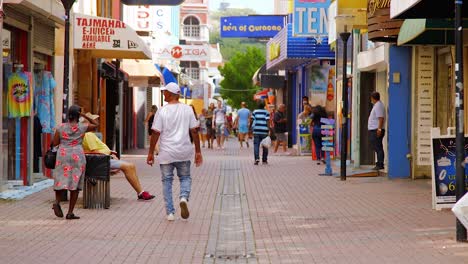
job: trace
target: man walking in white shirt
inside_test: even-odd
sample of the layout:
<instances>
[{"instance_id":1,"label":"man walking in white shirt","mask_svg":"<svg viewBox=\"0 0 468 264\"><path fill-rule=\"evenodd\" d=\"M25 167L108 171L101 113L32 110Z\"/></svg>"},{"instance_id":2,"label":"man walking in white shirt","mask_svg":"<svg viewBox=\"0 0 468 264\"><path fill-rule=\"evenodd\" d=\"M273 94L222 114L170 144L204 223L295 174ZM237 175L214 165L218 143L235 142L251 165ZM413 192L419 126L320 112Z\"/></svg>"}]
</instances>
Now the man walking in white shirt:
<instances>
[{"instance_id":1,"label":"man walking in white shirt","mask_svg":"<svg viewBox=\"0 0 468 264\"><path fill-rule=\"evenodd\" d=\"M376 166L372 169L376 170L380 170L384 169L384 161L383 138L385 135L385 129L384 129L386 118L385 111L385 107L380 100L380 94L377 92L373 92L371 95L371 101L374 105L370 114L368 121L368 127L371 145L373 149L377 155L377 159Z\"/></svg>"},{"instance_id":2,"label":"man walking in white shirt","mask_svg":"<svg viewBox=\"0 0 468 264\"><path fill-rule=\"evenodd\" d=\"M152 127L153 132L151 136L150 148L147 159L147 164L151 166L154 164L154 153L156 143L160 140L158 157L162 176L163 190L167 216L168 221L175 221L175 211L172 196L172 186L175 168L180 181L180 199L181 217L186 220L189 216L188 203L191 190L191 159L194 153L192 145L190 141L189 132L191 133L195 147L195 165L200 167L203 161L201 151L198 130L199 124L191 107L179 102L180 88L176 83L170 83L162 89L165 100L168 104L163 107L157 112Z\"/></svg>"},{"instance_id":3,"label":"man walking in white shirt","mask_svg":"<svg viewBox=\"0 0 468 264\"><path fill-rule=\"evenodd\" d=\"M218 147L218 149L224 149L225 134L226 116L226 110L223 106L221 101L218 101L218 105L213 114L214 116L213 128L216 132L216 139Z\"/></svg>"}]
</instances>

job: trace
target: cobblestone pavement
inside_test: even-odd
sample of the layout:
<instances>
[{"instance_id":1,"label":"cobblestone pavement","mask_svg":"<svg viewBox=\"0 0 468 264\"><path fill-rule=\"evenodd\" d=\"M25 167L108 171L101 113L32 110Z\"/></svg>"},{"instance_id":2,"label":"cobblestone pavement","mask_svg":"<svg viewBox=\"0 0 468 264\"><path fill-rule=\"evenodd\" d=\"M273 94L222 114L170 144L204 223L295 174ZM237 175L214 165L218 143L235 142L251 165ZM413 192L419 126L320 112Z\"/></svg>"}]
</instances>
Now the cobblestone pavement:
<instances>
[{"instance_id":1,"label":"cobblestone pavement","mask_svg":"<svg viewBox=\"0 0 468 264\"><path fill-rule=\"evenodd\" d=\"M226 151L205 151L205 164L193 170L193 192L189 204L191 212L189 221L178 219L174 222L166 222L162 200L160 175L157 167L151 168L145 164L145 150L138 151L124 158L137 163L139 176L144 188L158 196L154 201L140 202L122 174L111 177L111 207L107 210L82 209L80 204L75 212L83 219L72 221L56 218L51 208L54 193L49 189L32 195L20 201L0 201L0 263L412 263L468 263L468 244L455 242L455 218L450 211L435 211L431 209L431 186L429 180L388 180L384 178L349 178L345 183L334 177L318 176L325 168L310 161L310 157L270 156L269 165L254 166L251 149L238 150L232 138ZM176 180L174 192L179 193ZM64 212L68 205L62 204Z\"/></svg>"}]
</instances>

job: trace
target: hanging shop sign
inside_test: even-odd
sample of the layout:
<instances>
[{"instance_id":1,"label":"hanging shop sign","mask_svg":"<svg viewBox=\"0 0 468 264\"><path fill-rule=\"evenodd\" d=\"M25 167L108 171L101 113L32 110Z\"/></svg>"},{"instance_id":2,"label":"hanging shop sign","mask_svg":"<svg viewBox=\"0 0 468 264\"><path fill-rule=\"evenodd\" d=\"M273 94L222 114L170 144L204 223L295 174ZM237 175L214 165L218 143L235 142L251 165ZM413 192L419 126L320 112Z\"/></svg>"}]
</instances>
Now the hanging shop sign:
<instances>
[{"instance_id":1,"label":"hanging shop sign","mask_svg":"<svg viewBox=\"0 0 468 264\"><path fill-rule=\"evenodd\" d=\"M281 53L281 47L280 43L271 43L269 47L269 60L271 61L279 57Z\"/></svg>"},{"instance_id":2,"label":"hanging shop sign","mask_svg":"<svg viewBox=\"0 0 468 264\"><path fill-rule=\"evenodd\" d=\"M119 20L91 16L80 14L75 14L74 23L74 48L90 50L94 53L96 53L96 57L109 58L130 58L141 59L151 58L151 52L147 46L132 28L131 28L125 23Z\"/></svg>"},{"instance_id":3,"label":"hanging shop sign","mask_svg":"<svg viewBox=\"0 0 468 264\"><path fill-rule=\"evenodd\" d=\"M183 0L121 0L121 4L122 3L126 5L169 5L173 6L182 4L185 1Z\"/></svg>"},{"instance_id":4,"label":"hanging shop sign","mask_svg":"<svg viewBox=\"0 0 468 264\"><path fill-rule=\"evenodd\" d=\"M440 128L432 128L432 168L433 166L432 175L432 179L433 209L439 210L443 208L450 208L456 203L456 169L455 165L456 159L456 141L454 135L440 135ZM465 154L468 146L468 139L465 134ZM467 175L468 167L465 167L465 187L467 180ZM467 162L468 156L465 156L465 162Z\"/></svg>"},{"instance_id":5,"label":"hanging shop sign","mask_svg":"<svg viewBox=\"0 0 468 264\"><path fill-rule=\"evenodd\" d=\"M328 37L329 29L329 17L328 13L331 2L330 0L294 0L293 17L293 36L311 37L318 38L318 39Z\"/></svg>"},{"instance_id":6,"label":"hanging shop sign","mask_svg":"<svg viewBox=\"0 0 468 264\"><path fill-rule=\"evenodd\" d=\"M368 11L368 40L376 42L395 42L397 41L401 26L403 24L403 20L393 19L390 18L390 0L369 0L367 9Z\"/></svg>"},{"instance_id":7,"label":"hanging shop sign","mask_svg":"<svg viewBox=\"0 0 468 264\"><path fill-rule=\"evenodd\" d=\"M285 27L285 16L279 15L256 15L254 16L243 16L221 17L220 20L220 31L221 37L226 38L272 38Z\"/></svg>"},{"instance_id":8,"label":"hanging shop sign","mask_svg":"<svg viewBox=\"0 0 468 264\"><path fill-rule=\"evenodd\" d=\"M158 49L155 53L156 59L167 59L185 61L207 61L210 59L209 46L207 45L171 45Z\"/></svg>"},{"instance_id":9,"label":"hanging shop sign","mask_svg":"<svg viewBox=\"0 0 468 264\"><path fill-rule=\"evenodd\" d=\"M292 24L288 24L285 28L267 43L267 70L274 70L283 69L296 66L306 62L313 58L322 59L335 59L335 52L330 49L327 38L325 38L320 44L316 39L309 37L294 37L293 34ZM278 57L277 55L278 47L271 47L279 44L280 52Z\"/></svg>"},{"instance_id":10,"label":"hanging shop sign","mask_svg":"<svg viewBox=\"0 0 468 264\"><path fill-rule=\"evenodd\" d=\"M135 6L123 6L123 21L132 28L137 31L154 32L170 32L171 28L172 11L172 7L168 6L141 5Z\"/></svg>"}]
</instances>

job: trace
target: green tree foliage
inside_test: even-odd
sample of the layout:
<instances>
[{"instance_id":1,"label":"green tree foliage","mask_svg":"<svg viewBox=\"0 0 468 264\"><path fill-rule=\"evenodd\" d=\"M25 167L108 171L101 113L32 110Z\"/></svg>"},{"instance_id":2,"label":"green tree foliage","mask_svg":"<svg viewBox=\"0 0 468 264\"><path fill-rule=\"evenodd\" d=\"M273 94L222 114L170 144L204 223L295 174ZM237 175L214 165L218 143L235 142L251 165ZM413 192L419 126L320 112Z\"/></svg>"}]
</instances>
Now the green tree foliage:
<instances>
[{"instance_id":1,"label":"green tree foliage","mask_svg":"<svg viewBox=\"0 0 468 264\"><path fill-rule=\"evenodd\" d=\"M220 44L221 52L225 61L229 61L237 52L245 52L247 49L247 47L255 46L261 50L264 55L266 52L266 43L259 42L259 40L255 39L233 38L220 38L220 17L229 16L243 16L256 14L255 10L249 9L243 9L229 8L222 11L220 10L211 12L210 17L211 30L210 35L210 43L214 44L218 43Z\"/></svg>"},{"instance_id":2,"label":"green tree foliage","mask_svg":"<svg viewBox=\"0 0 468 264\"><path fill-rule=\"evenodd\" d=\"M265 57L263 52L259 49L255 47L247 47L245 52L238 52L233 56L229 62L225 63L224 67L218 68L225 79L219 84L222 88L220 92L222 98L227 99L228 104L235 108L239 108L241 103L242 102L246 102L249 108L253 109L255 107L255 103L253 99L254 94L258 91L258 87L253 85L252 79L254 74L265 62Z\"/></svg>"}]
</instances>

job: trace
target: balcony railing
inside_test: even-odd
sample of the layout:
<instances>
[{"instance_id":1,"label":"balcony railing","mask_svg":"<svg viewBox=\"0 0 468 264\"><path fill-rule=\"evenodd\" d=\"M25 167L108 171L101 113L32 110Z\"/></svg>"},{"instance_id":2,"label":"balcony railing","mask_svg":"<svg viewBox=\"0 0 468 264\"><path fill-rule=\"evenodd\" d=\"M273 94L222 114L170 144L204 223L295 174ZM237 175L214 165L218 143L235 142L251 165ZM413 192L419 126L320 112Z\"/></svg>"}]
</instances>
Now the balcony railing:
<instances>
[{"instance_id":1,"label":"balcony railing","mask_svg":"<svg viewBox=\"0 0 468 264\"><path fill-rule=\"evenodd\" d=\"M181 39L186 41L189 42L209 42L209 30L207 25L182 25L181 28Z\"/></svg>"}]
</instances>

